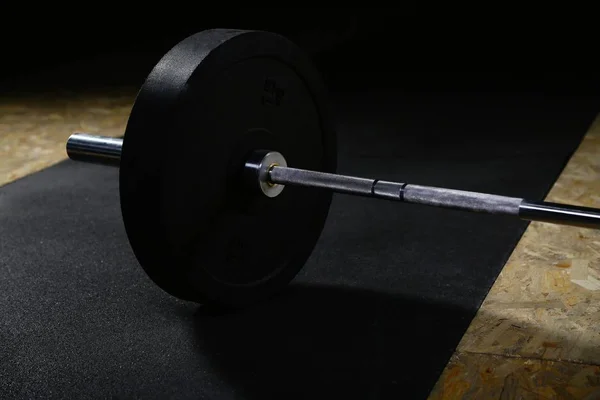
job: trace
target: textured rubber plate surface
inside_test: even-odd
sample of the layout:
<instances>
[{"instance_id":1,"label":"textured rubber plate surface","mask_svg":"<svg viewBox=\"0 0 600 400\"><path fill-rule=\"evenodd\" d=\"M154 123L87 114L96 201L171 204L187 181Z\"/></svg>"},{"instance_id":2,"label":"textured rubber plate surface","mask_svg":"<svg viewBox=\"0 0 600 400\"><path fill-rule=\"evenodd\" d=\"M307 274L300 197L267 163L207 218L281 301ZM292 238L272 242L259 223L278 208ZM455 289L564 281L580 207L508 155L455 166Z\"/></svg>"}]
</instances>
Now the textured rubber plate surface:
<instances>
[{"instance_id":1,"label":"textured rubber plate surface","mask_svg":"<svg viewBox=\"0 0 600 400\"><path fill-rule=\"evenodd\" d=\"M279 151L296 167L335 173L336 158L335 137L331 124L325 88L311 60L292 42L276 34L256 31L208 30L185 38L163 57L150 74L138 95L127 124L120 167L120 188L123 218L129 240L140 263L152 279L167 292L183 299L243 307L267 297L285 287L306 262L319 238L327 216L332 196L330 192L290 189L273 199L241 189L241 171L251 151L263 149Z\"/></svg>"},{"instance_id":2,"label":"textured rubber plate surface","mask_svg":"<svg viewBox=\"0 0 600 400\"><path fill-rule=\"evenodd\" d=\"M0 188L0 398L208 398L212 399L319 398L425 398L526 226L526 222L336 195L323 234L311 258L285 295L256 309L230 315L214 315L195 304L178 301L154 285L138 265L127 242L119 210L117 170L67 162ZM569 99L504 97L493 99L475 95L462 98L375 93L371 95L346 95L335 104L339 127L339 172L532 198L543 198L594 117L597 105Z\"/></svg>"}]
</instances>

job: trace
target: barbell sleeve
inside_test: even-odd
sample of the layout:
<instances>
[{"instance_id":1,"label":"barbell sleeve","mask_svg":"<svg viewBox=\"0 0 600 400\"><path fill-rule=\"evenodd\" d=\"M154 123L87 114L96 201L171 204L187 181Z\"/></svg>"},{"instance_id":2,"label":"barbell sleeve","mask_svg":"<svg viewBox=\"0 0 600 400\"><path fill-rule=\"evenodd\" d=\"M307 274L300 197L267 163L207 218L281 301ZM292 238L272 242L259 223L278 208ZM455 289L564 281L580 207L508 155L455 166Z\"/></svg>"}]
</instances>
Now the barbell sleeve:
<instances>
[{"instance_id":1,"label":"barbell sleeve","mask_svg":"<svg viewBox=\"0 0 600 400\"><path fill-rule=\"evenodd\" d=\"M73 160L90 163L114 166L119 166L123 141L123 139L119 138L94 135L82 133L74 133L68 139L66 145L66 149L68 157Z\"/></svg>"}]
</instances>

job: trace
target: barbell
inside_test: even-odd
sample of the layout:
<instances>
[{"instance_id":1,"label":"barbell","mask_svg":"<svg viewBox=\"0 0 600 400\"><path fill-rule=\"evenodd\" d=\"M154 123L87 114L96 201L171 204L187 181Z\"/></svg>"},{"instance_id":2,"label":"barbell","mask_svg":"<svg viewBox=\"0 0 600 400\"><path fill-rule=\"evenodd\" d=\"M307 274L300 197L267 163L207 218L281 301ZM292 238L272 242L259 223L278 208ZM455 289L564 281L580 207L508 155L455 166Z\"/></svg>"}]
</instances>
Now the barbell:
<instances>
[{"instance_id":1,"label":"barbell","mask_svg":"<svg viewBox=\"0 0 600 400\"><path fill-rule=\"evenodd\" d=\"M240 308L268 298L286 286L298 273L314 249L326 221L333 193L339 193L474 212L513 216L526 220L596 228L600 227L600 210L504 196L336 174L336 136L327 107L326 89L316 68L306 54L290 40L278 34L262 31L211 29L187 37L167 52L152 70L138 92L122 139L74 132L66 142L69 159L119 167L119 191L122 216L128 240L139 263L154 283L171 295L184 300Z\"/></svg>"}]
</instances>

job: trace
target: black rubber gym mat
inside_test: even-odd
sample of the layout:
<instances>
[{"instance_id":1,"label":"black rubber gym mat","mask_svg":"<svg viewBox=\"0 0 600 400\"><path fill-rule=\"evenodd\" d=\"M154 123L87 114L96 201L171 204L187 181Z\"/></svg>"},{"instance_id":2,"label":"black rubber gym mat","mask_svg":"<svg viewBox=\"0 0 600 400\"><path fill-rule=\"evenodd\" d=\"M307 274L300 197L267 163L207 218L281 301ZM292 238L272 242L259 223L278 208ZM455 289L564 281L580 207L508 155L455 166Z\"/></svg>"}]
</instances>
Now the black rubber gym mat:
<instances>
[{"instance_id":1,"label":"black rubber gym mat","mask_svg":"<svg viewBox=\"0 0 600 400\"><path fill-rule=\"evenodd\" d=\"M335 198L326 228L312 257L286 294L259 308L232 315L218 315L195 305L175 300L153 285L138 266L129 248L120 217L116 169L65 162L0 188L0 398L80 398L341 399L426 398L468 325L525 228L527 223L502 217L471 214L339 195ZM340 172L378 178L541 199L546 194L598 111L595 100L526 95L402 95L384 91L367 94L347 93L333 98L339 128Z\"/></svg>"}]
</instances>

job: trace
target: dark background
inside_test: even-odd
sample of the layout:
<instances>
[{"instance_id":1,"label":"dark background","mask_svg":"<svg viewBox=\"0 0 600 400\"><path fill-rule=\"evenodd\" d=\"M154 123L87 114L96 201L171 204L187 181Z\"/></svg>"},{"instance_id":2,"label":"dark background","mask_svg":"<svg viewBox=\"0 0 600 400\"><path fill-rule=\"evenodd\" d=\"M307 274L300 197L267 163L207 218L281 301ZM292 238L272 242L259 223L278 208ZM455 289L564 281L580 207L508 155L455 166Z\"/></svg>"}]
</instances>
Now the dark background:
<instances>
[{"instance_id":1,"label":"dark background","mask_svg":"<svg viewBox=\"0 0 600 400\"><path fill-rule=\"evenodd\" d=\"M417 8L413 3L403 3L393 8L259 8L221 7L217 4L201 4L169 2L148 6L102 3L92 6L59 10L55 4L46 14L38 5L25 5L29 10L6 9L3 13L4 23L0 31L1 55L0 71L4 88L12 87L22 91L26 82L36 86L52 84L59 86L82 83L100 85L123 83L140 84L148 71L165 52L178 41L195 32L214 27L272 30L288 36L310 52L319 64L335 61L337 68L324 68L330 82L360 69L369 71L394 70L398 76L381 79L377 73L364 84L388 87L393 85L422 90L511 90L515 88L530 91L571 91L598 92L600 78L593 62L596 38L591 25L584 20L591 13L583 8L568 14L566 9L482 9L473 7L463 10L438 4Z\"/></svg>"}]
</instances>

